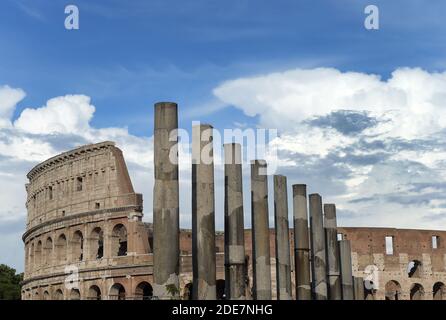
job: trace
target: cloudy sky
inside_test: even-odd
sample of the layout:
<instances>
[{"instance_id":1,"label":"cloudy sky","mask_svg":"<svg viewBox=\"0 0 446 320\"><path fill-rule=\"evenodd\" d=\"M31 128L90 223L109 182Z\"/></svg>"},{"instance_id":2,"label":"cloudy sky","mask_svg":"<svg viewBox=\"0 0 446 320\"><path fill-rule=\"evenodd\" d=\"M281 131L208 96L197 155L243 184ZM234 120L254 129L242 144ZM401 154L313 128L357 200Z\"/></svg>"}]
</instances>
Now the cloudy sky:
<instances>
[{"instance_id":1,"label":"cloudy sky","mask_svg":"<svg viewBox=\"0 0 446 320\"><path fill-rule=\"evenodd\" d=\"M118 1L72 0L80 9L80 30L70 31L64 29L66 0L5 0L0 3L0 190L0 261L23 271L23 251L21 237L25 227L26 174L36 163L81 144L112 140L123 150L136 190L144 194L145 221L152 220L153 156L153 104L158 101L177 101L180 106L180 126L189 131L193 120L212 123L216 129L235 128L255 128L278 129L278 136L269 143L278 150L278 173L287 175L289 184L306 183L310 192L320 192L324 201L337 203L339 224L345 226L385 226L390 227L446 229L446 70L446 26L443 15L446 5L443 0L418 1L373 1L380 10L380 30L369 31L364 28L364 9L370 1L352 0L297 1L230 0L226 1L200 0L189 1L157 0ZM181 226L190 227L190 161L188 153L181 153ZM222 167L216 166L216 222L219 229L223 227L223 210ZM249 171L245 169L245 224L250 227Z\"/></svg>"}]
</instances>

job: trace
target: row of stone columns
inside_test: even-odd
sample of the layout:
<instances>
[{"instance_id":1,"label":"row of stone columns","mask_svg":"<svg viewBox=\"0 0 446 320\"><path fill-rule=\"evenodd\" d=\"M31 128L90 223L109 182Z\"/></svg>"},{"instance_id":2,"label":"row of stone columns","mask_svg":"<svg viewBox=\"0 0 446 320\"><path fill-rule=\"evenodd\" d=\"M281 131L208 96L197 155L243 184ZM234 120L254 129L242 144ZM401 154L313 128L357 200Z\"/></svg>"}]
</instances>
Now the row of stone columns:
<instances>
[{"instance_id":1,"label":"row of stone columns","mask_svg":"<svg viewBox=\"0 0 446 320\"><path fill-rule=\"evenodd\" d=\"M336 211L334 204L325 204L323 211L321 195L312 193L309 197L310 230L308 224L306 185L293 185L293 202L296 298L300 300L353 299L355 292L360 290L359 279L353 284L350 242L337 240ZM157 103L155 107L154 148L155 177L153 218L154 228L154 295L160 298L178 298L179 288L179 194L177 142L178 112L176 103ZM215 213L213 143L212 126L201 124L193 127L192 134L192 221L193 299L216 299ZM246 272L243 207L242 164L241 145L232 143L224 145L225 170L225 278L227 299L246 299ZM253 299L271 300L271 273L267 163L263 160L253 160L251 164L251 211L252 233ZM290 246L288 214L287 179L280 175L274 175L274 202L277 298L283 300L292 299Z\"/></svg>"}]
</instances>

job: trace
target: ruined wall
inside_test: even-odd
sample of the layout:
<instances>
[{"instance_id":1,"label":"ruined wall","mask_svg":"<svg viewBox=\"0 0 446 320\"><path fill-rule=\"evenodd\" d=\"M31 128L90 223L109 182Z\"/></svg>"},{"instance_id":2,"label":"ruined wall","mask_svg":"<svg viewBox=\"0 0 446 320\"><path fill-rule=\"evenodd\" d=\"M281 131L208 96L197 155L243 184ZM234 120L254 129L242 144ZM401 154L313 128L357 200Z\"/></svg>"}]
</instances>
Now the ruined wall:
<instances>
[{"instance_id":1,"label":"ruined wall","mask_svg":"<svg viewBox=\"0 0 446 320\"><path fill-rule=\"evenodd\" d=\"M385 228L338 228L338 232L343 238L351 241L352 249L352 261L354 276L363 277L373 280L375 287L367 291L367 299L384 299L395 300L424 299L429 300L433 299L446 300L446 293L444 284L446 283L446 231L416 230ZM389 238L386 246L386 237Z\"/></svg>"}]
</instances>

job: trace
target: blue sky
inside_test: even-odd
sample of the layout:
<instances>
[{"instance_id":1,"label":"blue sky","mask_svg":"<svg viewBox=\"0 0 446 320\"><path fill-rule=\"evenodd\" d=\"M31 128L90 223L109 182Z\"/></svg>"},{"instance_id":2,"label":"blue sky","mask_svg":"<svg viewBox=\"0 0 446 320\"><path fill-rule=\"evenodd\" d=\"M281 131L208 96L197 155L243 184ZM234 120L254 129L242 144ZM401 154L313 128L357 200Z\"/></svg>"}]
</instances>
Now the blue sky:
<instances>
[{"instance_id":1,"label":"blue sky","mask_svg":"<svg viewBox=\"0 0 446 320\"><path fill-rule=\"evenodd\" d=\"M16 109L17 116L24 107L42 105L49 97L73 93L82 93L91 96L97 109L93 123L99 126L110 125L129 126L131 132L138 135L147 134L150 130L142 119L150 115L152 102L160 100L174 100L180 102L184 109L205 105L212 99L211 89L227 79L295 67L335 67L339 69L378 73L386 77L397 66L422 66L430 71L444 67L445 32L441 17L445 4L440 1L429 1L429 7L420 1L375 1L381 12L381 30L373 32L363 29L364 7L370 2L357 0L291 1L137 1L74 1L80 11L80 30L70 32L63 28L65 2L56 0L2 1L0 16L0 82L26 89L27 97ZM219 120L235 116L232 109L220 112Z\"/></svg>"},{"instance_id":2,"label":"blue sky","mask_svg":"<svg viewBox=\"0 0 446 320\"><path fill-rule=\"evenodd\" d=\"M432 228L444 228L446 224L442 195L445 190L443 166L446 162L445 124L441 120L446 93L446 61L445 2L440 0L421 1L301 0L174 1L170 0L142 0L120 1L81 0L71 1L80 9L80 30L69 31L64 28L66 0L3 0L0 5L0 178L4 177L2 198L7 203L0 211L0 237L5 245L0 248L0 262L23 268L20 238L25 223L24 192L25 174L32 166L48 157L83 143L95 142L99 139L114 139L123 148L136 189L144 193L146 215L150 221L151 209L150 178L152 171L150 146L152 133L153 102L167 100L180 103L180 126L190 130L192 119L212 123L216 128L251 127L278 128L281 171L289 176L289 183L307 183L312 191L320 192L331 201L338 203L340 224ZM369 4L376 4L380 11L380 29L372 31L364 29L364 8ZM89 104L94 105L94 113L78 111ZM183 213L189 211L186 194ZM49 107L49 99L55 99L55 108ZM30 115L26 110L38 110ZM245 214L249 217L249 203Z\"/></svg>"}]
</instances>

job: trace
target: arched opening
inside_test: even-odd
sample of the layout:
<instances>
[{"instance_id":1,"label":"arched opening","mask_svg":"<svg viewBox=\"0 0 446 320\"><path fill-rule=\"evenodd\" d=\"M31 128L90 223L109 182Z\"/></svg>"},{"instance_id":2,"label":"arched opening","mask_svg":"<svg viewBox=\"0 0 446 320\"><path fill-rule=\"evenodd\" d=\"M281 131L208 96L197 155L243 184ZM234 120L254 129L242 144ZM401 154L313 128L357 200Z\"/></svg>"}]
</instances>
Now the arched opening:
<instances>
[{"instance_id":1,"label":"arched opening","mask_svg":"<svg viewBox=\"0 0 446 320\"><path fill-rule=\"evenodd\" d=\"M58 238L57 242L56 243L56 252L57 260L59 263L60 264L61 262L65 262L67 258L67 242L66 238L64 234L61 234Z\"/></svg>"},{"instance_id":2,"label":"arched opening","mask_svg":"<svg viewBox=\"0 0 446 320\"><path fill-rule=\"evenodd\" d=\"M151 300L153 296L153 289L151 285L147 282L142 282L136 287L135 294L135 299L138 300Z\"/></svg>"},{"instance_id":3,"label":"arched opening","mask_svg":"<svg viewBox=\"0 0 446 320\"><path fill-rule=\"evenodd\" d=\"M192 300L193 284L193 283L189 282L191 283L186 284L184 289L183 296L183 300Z\"/></svg>"},{"instance_id":4,"label":"arched opening","mask_svg":"<svg viewBox=\"0 0 446 320\"><path fill-rule=\"evenodd\" d=\"M93 229L93 230L90 237L90 258L93 259L101 259L103 256L104 251L104 247L103 232L101 228L97 227Z\"/></svg>"},{"instance_id":5,"label":"arched opening","mask_svg":"<svg viewBox=\"0 0 446 320\"><path fill-rule=\"evenodd\" d=\"M433 289L433 299L436 300L446 300L446 287L443 282L438 282L434 284Z\"/></svg>"},{"instance_id":6,"label":"arched opening","mask_svg":"<svg viewBox=\"0 0 446 320\"><path fill-rule=\"evenodd\" d=\"M73 261L82 261L83 259L83 236L82 232L78 231L76 231L73 236L72 243L72 255Z\"/></svg>"},{"instance_id":7,"label":"arched opening","mask_svg":"<svg viewBox=\"0 0 446 320\"><path fill-rule=\"evenodd\" d=\"M50 295L48 291L44 291L43 298L43 300L50 300Z\"/></svg>"},{"instance_id":8,"label":"arched opening","mask_svg":"<svg viewBox=\"0 0 446 320\"><path fill-rule=\"evenodd\" d=\"M410 300L423 300L424 296L424 289L422 285L417 283L415 283L411 286L410 293Z\"/></svg>"},{"instance_id":9,"label":"arched opening","mask_svg":"<svg viewBox=\"0 0 446 320\"><path fill-rule=\"evenodd\" d=\"M90 287L89 292L88 299L91 300L101 300L101 291L99 287L95 285L94 285Z\"/></svg>"},{"instance_id":10,"label":"arched opening","mask_svg":"<svg viewBox=\"0 0 446 320\"><path fill-rule=\"evenodd\" d=\"M401 287L399 283L398 282L394 280L390 280L390 281L386 283L385 288L385 299L388 300L400 300L401 291Z\"/></svg>"},{"instance_id":11,"label":"arched opening","mask_svg":"<svg viewBox=\"0 0 446 320\"><path fill-rule=\"evenodd\" d=\"M111 288L109 294L110 301L111 300L125 300L126 298L126 292L124 286L119 283L115 283Z\"/></svg>"},{"instance_id":12,"label":"arched opening","mask_svg":"<svg viewBox=\"0 0 446 320\"><path fill-rule=\"evenodd\" d=\"M417 260L413 260L409 262L407 269L408 277L411 278L419 278L421 275L421 262Z\"/></svg>"},{"instance_id":13,"label":"arched opening","mask_svg":"<svg viewBox=\"0 0 446 320\"><path fill-rule=\"evenodd\" d=\"M225 290L225 280L220 279L216 281L216 288L217 300L224 300L226 299Z\"/></svg>"},{"instance_id":14,"label":"arched opening","mask_svg":"<svg viewBox=\"0 0 446 320\"><path fill-rule=\"evenodd\" d=\"M39 240L36 247L35 256L35 262L36 266L40 266L42 263L42 242L40 241Z\"/></svg>"},{"instance_id":15,"label":"arched opening","mask_svg":"<svg viewBox=\"0 0 446 320\"><path fill-rule=\"evenodd\" d=\"M72 289L70 293L70 300L80 300L80 293L79 289Z\"/></svg>"},{"instance_id":16,"label":"arched opening","mask_svg":"<svg viewBox=\"0 0 446 320\"><path fill-rule=\"evenodd\" d=\"M63 291L60 289L59 289L55 291L54 296L54 300L64 300Z\"/></svg>"},{"instance_id":17,"label":"arched opening","mask_svg":"<svg viewBox=\"0 0 446 320\"><path fill-rule=\"evenodd\" d=\"M52 260L53 244L51 237L48 237L45 243L44 250L44 257L45 261L44 262L46 266L48 266L52 264Z\"/></svg>"},{"instance_id":18,"label":"arched opening","mask_svg":"<svg viewBox=\"0 0 446 320\"><path fill-rule=\"evenodd\" d=\"M34 300L40 300L40 297L38 292L35 292L34 296Z\"/></svg>"},{"instance_id":19,"label":"arched opening","mask_svg":"<svg viewBox=\"0 0 446 320\"><path fill-rule=\"evenodd\" d=\"M114 256L126 256L127 254L127 231L124 225L122 224L118 224L113 228L112 237L112 252Z\"/></svg>"}]
</instances>

